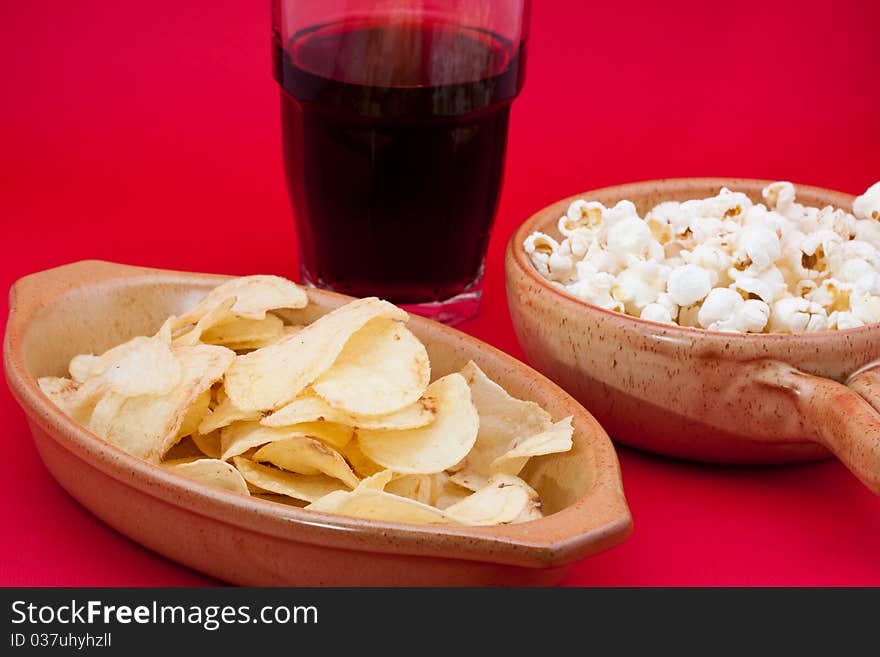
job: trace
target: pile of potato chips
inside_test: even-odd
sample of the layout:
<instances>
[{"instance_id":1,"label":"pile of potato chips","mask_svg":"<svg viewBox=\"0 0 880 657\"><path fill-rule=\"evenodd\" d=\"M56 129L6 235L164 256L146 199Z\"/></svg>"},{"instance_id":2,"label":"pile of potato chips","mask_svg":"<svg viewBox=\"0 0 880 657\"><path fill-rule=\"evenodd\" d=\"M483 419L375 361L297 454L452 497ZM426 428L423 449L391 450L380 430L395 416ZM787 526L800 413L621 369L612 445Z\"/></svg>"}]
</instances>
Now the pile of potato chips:
<instances>
[{"instance_id":1,"label":"pile of potato chips","mask_svg":"<svg viewBox=\"0 0 880 657\"><path fill-rule=\"evenodd\" d=\"M406 328L407 313L387 302L372 297L353 301L305 326L287 325L274 311L306 307L307 294L293 283L273 275L235 278L214 289L188 313L170 317L154 336L134 338L99 355L77 355L69 365L71 378L43 377L38 384L56 405L103 439L179 475L233 491L316 510L378 520L420 523L482 525L520 522L542 517L539 494L518 476L530 457L572 449L571 417L556 422L536 403L513 398L471 362L460 371L432 381L426 347Z\"/></svg>"}]
</instances>

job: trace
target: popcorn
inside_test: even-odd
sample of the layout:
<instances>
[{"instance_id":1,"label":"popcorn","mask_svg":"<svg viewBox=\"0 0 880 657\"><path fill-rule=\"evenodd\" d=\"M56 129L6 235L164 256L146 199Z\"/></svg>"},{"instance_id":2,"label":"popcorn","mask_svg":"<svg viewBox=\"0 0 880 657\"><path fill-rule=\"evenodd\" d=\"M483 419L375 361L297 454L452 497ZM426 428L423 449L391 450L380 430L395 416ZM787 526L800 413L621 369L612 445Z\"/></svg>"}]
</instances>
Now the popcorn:
<instances>
[{"instance_id":1,"label":"popcorn","mask_svg":"<svg viewBox=\"0 0 880 657\"><path fill-rule=\"evenodd\" d=\"M833 312L837 312L850 307L850 298L853 290L851 285L833 278L829 278L803 295L807 300L816 303Z\"/></svg>"},{"instance_id":2,"label":"popcorn","mask_svg":"<svg viewBox=\"0 0 880 657\"><path fill-rule=\"evenodd\" d=\"M536 253L547 256L559 250L560 246L556 240L548 235L539 232L535 232L526 238L524 245L525 250L527 254L532 255Z\"/></svg>"},{"instance_id":3,"label":"popcorn","mask_svg":"<svg viewBox=\"0 0 880 657\"><path fill-rule=\"evenodd\" d=\"M722 188L717 196L705 200L703 206L703 215L707 217L715 217L723 219L730 217L739 217L752 206L751 200L744 194L740 192L732 192L726 188Z\"/></svg>"},{"instance_id":4,"label":"popcorn","mask_svg":"<svg viewBox=\"0 0 880 657\"><path fill-rule=\"evenodd\" d=\"M613 208L608 211L607 216L609 223L614 223L622 219L633 218L638 218L638 214L635 206L631 201L625 200L620 200Z\"/></svg>"},{"instance_id":5,"label":"popcorn","mask_svg":"<svg viewBox=\"0 0 880 657\"><path fill-rule=\"evenodd\" d=\"M646 222L650 225L656 225L659 232L663 226L667 226L671 235L678 236L682 234L689 229L689 223L691 218L684 210L679 202L670 201L659 204L652 209L646 216Z\"/></svg>"},{"instance_id":6,"label":"popcorn","mask_svg":"<svg viewBox=\"0 0 880 657\"><path fill-rule=\"evenodd\" d=\"M569 237L568 241L571 253L575 258L582 259L586 254L592 242L587 240L584 236L576 234Z\"/></svg>"},{"instance_id":7,"label":"popcorn","mask_svg":"<svg viewBox=\"0 0 880 657\"><path fill-rule=\"evenodd\" d=\"M650 244L653 240L653 236L646 222L636 216L618 219L609 229L607 236L607 249L618 255L623 256L628 254L642 256L646 255Z\"/></svg>"},{"instance_id":8,"label":"popcorn","mask_svg":"<svg viewBox=\"0 0 880 657\"><path fill-rule=\"evenodd\" d=\"M815 281L807 279L797 282L794 292L794 296L807 297L817 286Z\"/></svg>"},{"instance_id":9,"label":"popcorn","mask_svg":"<svg viewBox=\"0 0 880 657\"><path fill-rule=\"evenodd\" d=\"M742 221L743 226L757 225L767 228L777 233L781 238L786 237L797 231L804 231L809 232L814 229L811 223L805 223L805 219L801 217L802 220L797 222L778 212L768 210L763 204L754 205L748 209Z\"/></svg>"},{"instance_id":10,"label":"popcorn","mask_svg":"<svg viewBox=\"0 0 880 657\"><path fill-rule=\"evenodd\" d=\"M654 303L658 304L665 308L671 317L673 318L677 317L679 310L679 306L674 302L669 294L664 292L659 295Z\"/></svg>"},{"instance_id":11,"label":"popcorn","mask_svg":"<svg viewBox=\"0 0 880 657\"><path fill-rule=\"evenodd\" d=\"M616 256L608 250L600 246L597 240L591 245L581 262L588 263L599 271L610 273L615 275L621 271L622 267L621 259Z\"/></svg>"},{"instance_id":12,"label":"popcorn","mask_svg":"<svg viewBox=\"0 0 880 657\"><path fill-rule=\"evenodd\" d=\"M706 297L698 313L698 323L704 328L715 330L724 330L719 326L731 321L739 307L745 302L738 292L727 288L714 288Z\"/></svg>"},{"instance_id":13,"label":"popcorn","mask_svg":"<svg viewBox=\"0 0 880 657\"><path fill-rule=\"evenodd\" d=\"M524 247L537 270L554 285L581 300L609 310L626 313L654 322L721 331L756 333L767 332L805 332L851 328L880 322L880 181L855 200L852 213L830 206L819 209L797 203L794 186L786 181L769 184L762 193L765 203L754 203L744 194L723 189L714 197L658 204L641 219L633 202L621 201L610 209L597 202L575 201L556 224L563 241L537 231L526 239Z\"/></svg>"},{"instance_id":14,"label":"popcorn","mask_svg":"<svg viewBox=\"0 0 880 657\"><path fill-rule=\"evenodd\" d=\"M841 237L833 231L829 230L819 230L808 235L805 235L801 242L800 247L801 252L808 258L813 258L812 262L823 259L830 250L833 250L836 244L842 241ZM818 263L809 265L803 265L808 268L818 268Z\"/></svg>"},{"instance_id":15,"label":"popcorn","mask_svg":"<svg viewBox=\"0 0 880 657\"><path fill-rule=\"evenodd\" d=\"M864 322L859 319L851 312L839 311L834 311L829 316L829 328L834 328L841 330L856 328L864 326Z\"/></svg>"},{"instance_id":16,"label":"popcorn","mask_svg":"<svg viewBox=\"0 0 880 657\"><path fill-rule=\"evenodd\" d=\"M672 316L668 309L664 306L658 303L652 303L645 306L640 313L640 317L647 320L667 324L674 324Z\"/></svg>"},{"instance_id":17,"label":"popcorn","mask_svg":"<svg viewBox=\"0 0 880 657\"><path fill-rule=\"evenodd\" d=\"M770 314L770 306L765 302L758 300L746 300L738 309L735 317L736 323L735 330L742 332L758 333L763 331L768 322Z\"/></svg>"},{"instance_id":18,"label":"popcorn","mask_svg":"<svg viewBox=\"0 0 880 657\"><path fill-rule=\"evenodd\" d=\"M870 244L876 249L880 249L880 221L862 220L857 222L855 229L855 236L857 240Z\"/></svg>"},{"instance_id":19,"label":"popcorn","mask_svg":"<svg viewBox=\"0 0 880 657\"><path fill-rule=\"evenodd\" d=\"M864 293L859 294L853 294L851 297L851 311L854 316L865 324L880 322L880 296L876 296Z\"/></svg>"},{"instance_id":20,"label":"popcorn","mask_svg":"<svg viewBox=\"0 0 880 657\"><path fill-rule=\"evenodd\" d=\"M841 240L846 241L854 238L858 221L854 216L839 209L836 209L831 206L827 206L819 211L817 220L819 225L824 229L832 231L839 236Z\"/></svg>"},{"instance_id":21,"label":"popcorn","mask_svg":"<svg viewBox=\"0 0 880 657\"><path fill-rule=\"evenodd\" d=\"M767 271L763 277L755 277L743 276L736 279L729 287L737 292L745 299L757 297L766 303L771 303L782 295L787 288L786 284L779 270L775 268Z\"/></svg>"},{"instance_id":22,"label":"popcorn","mask_svg":"<svg viewBox=\"0 0 880 657\"><path fill-rule=\"evenodd\" d=\"M574 262L571 256L566 255L556 252L550 255L548 259L548 266L551 280L564 281L570 278L575 270Z\"/></svg>"},{"instance_id":23,"label":"popcorn","mask_svg":"<svg viewBox=\"0 0 880 657\"><path fill-rule=\"evenodd\" d=\"M748 262L748 266L754 266L757 270L762 270L768 267L781 257L781 247L779 239L775 232L763 226L749 225L739 234L738 248L733 256L734 262Z\"/></svg>"},{"instance_id":24,"label":"popcorn","mask_svg":"<svg viewBox=\"0 0 880 657\"><path fill-rule=\"evenodd\" d=\"M549 264L550 256L558 251L560 247L559 243L551 237L543 233L535 232L526 238L524 245L526 253L530 256L534 266L546 278L551 278L551 274Z\"/></svg>"},{"instance_id":25,"label":"popcorn","mask_svg":"<svg viewBox=\"0 0 880 657\"><path fill-rule=\"evenodd\" d=\"M783 213L790 209L795 199L795 189L791 182L781 181L770 184L762 190L762 196L767 202L767 206L771 209L775 209Z\"/></svg>"},{"instance_id":26,"label":"popcorn","mask_svg":"<svg viewBox=\"0 0 880 657\"><path fill-rule=\"evenodd\" d=\"M841 281L851 284L854 289L876 294L880 294L880 277L874 267L865 260L860 258L854 258L844 261L837 271Z\"/></svg>"},{"instance_id":27,"label":"popcorn","mask_svg":"<svg viewBox=\"0 0 880 657\"><path fill-rule=\"evenodd\" d=\"M853 213L856 218L864 220L875 220L880 221L880 182L877 182L866 190L865 193L857 197L853 203Z\"/></svg>"},{"instance_id":28,"label":"popcorn","mask_svg":"<svg viewBox=\"0 0 880 657\"><path fill-rule=\"evenodd\" d=\"M690 264L677 267L670 272L668 283L668 292L673 301L680 306L690 306L700 301L707 296L712 288L711 278L708 271L697 265Z\"/></svg>"},{"instance_id":29,"label":"popcorn","mask_svg":"<svg viewBox=\"0 0 880 657\"><path fill-rule=\"evenodd\" d=\"M714 288L704 301L698 313L698 319L700 326L709 330L735 332L761 332L767 324L770 314L770 307L761 300L745 300L735 291L728 288Z\"/></svg>"},{"instance_id":30,"label":"popcorn","mask_svg":"<svg viewBox=\"0 0 880 657\"><path fill-rule=\"evenodd\" d=\"M828 253L828 257L832 262L833 266L839 266L842 261L858 258L866 260L876 269L880 269L880 251L873 245L864 241L856 239L832 245Z\"/></svg>"},{"instance_id":31,"label":"popcorn","mask_svg":"<svg viewBox=\"0 0 880 657\"><path fill-rule=\"evenodd\" d=\"M728 278L726 272L731 266L733 261L732 256L728 253L724 247L711 243L699 244L691 250L681 251L681 257L686 263L697 265L709 271L713 285L717 285L725 279Z\"/></svg>"},{"instance_id":32,"label":"popcorn","mask_svg":"<svg viewBox=\"0 0 880 657\"><path fill-rule=\"evenodd\" d=\"M776 302L772 305L769 324L771 332L791 333L810 332L825 330L828 325L827 313L821 305L799 297L787 297Z\"/></svg>"},{"instance_id":33,"label":"popcorn","mask_svg":"<svg viewBox=\"0 0 880 657\"><path fill-rule=\"evenodd\" d=\"M720 219L712 217L704 217L693 220L689 225L690 235L691 239L697 242L704 242L714 238L722 232L723 223Z\"/></svg>"},{"instance_id":34,"label":"popcorn","mask_svg":"<svg viewBox=\"0 0 880 657\"><path fill-rule=\"evenodd\" d=\"M579 232L591 231L599 227L603 222L603 218L607 210L601 203L578 200L571 204L566 214L560 218L557 226L559 230L565 237L570 237Z\"/></svg>"},{"instance_id":35,"label":"popcorn","mask_svg":"<svg viewBox=\"0 0 880 657\"><path fill-rule=\"evenodd\" d=\"M604 272L599 272L588 278L583 278L575 283L564 287L568 293L582 300L607 310L613 310L622 313L626 311L623 303L612 298L610 292L616 278L612 275Z\"/></svg>"},{"instance_id":36,"label":"popcorn","mask_svg":"<svg viewBox=\"0 0 880 657\"><path fill-rule=\"evenodd\" d=\"M613 299L624 302L626 312L633 315L639 315L646 306L655 302L658 297L665 287L669 272L668 268L660 265L653 261L640 262L636 261L620 273L611 292Z\"/></svg>"}]
</instances>

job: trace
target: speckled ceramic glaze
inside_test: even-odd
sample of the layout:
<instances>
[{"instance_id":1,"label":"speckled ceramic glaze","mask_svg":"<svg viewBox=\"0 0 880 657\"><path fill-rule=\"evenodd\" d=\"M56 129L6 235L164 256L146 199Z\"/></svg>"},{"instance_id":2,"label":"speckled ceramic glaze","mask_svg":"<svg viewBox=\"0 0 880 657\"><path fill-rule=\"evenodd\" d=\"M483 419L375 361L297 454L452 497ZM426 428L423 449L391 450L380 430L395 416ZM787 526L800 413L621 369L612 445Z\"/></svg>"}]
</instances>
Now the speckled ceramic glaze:
<instances>
[{"instance_id":1,"label":"speckled ceramic glaze","mask_svg":"<svg viewBox=\"0 0 880 657\"><path fill-rule=\"evenodd\" d=\"M682 179L635 183L586 192L550 205L527 220L512 237L506 254L506 276L509 307L517 335L530 363L581 401L616 440L642 449L687 459L733 463L782 463L824 458L832 451L872 490L880 493L880 414L880 377L870 364L880 357L880 324L849 330L796 335L751 335L722 333L656 323L604 310L570 296L552 286L536 272L523 248L524 239L536 229L560 238L555 225L573 199L582 198L612 206L621 199L633 200L642 216L658 202L715 196L722 186L745 193L755 202L761 201L761 189L771 181L730 179ZM797 201L808 205L850 208L854 197L843 193L797 185Z\"/></svg>"},{"instance_id":2,"label":"speckled ceramic glaze","mask_svg":"<svg viewBox=\"0 0 880 657\"><path fill-rule=\"evenodd\" d=\"M408 325L427 345L435 378L460 368L471 359L514 395L537 401L555 417L574 416L574 448L570 453L534 458L522 475L543 495L547 517L527 523L490 527L440 527L368 521L315 512L248 497L192 482L134 457L96 437L62 413L38 389L36 377L65 374L68 360L77 353L98 352L136 335L154 333L169 314L179 314L226 277L155 270L87 260L20 279L12 288L10 316L4 343L4 362L10 389L26 413L36 446L49 471L72 496L118 531L169 558L226 581L247 585L340 586L371 585L532 585L556 583L572 562L621 543L631 531L631 517L624 497L617 458L608 436L589 413L554 384L513 358L462 333L415 316ZM351 299L332 293L309 289L310 306L290 319L306 323ZM10 444L25 437L6 436Z\"/></svg>"}]
</instances>

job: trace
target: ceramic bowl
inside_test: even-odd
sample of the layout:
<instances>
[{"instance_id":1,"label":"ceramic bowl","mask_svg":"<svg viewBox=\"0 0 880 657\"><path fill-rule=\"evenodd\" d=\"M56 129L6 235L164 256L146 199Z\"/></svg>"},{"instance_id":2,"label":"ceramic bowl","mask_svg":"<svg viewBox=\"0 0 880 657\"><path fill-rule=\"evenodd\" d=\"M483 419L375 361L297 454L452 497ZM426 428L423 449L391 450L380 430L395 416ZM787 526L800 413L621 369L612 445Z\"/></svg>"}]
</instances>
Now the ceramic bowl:
<instances>
[{"instance_id":1,"label":"ceramic bowl","mask_svg":"<svg viewBox=\"0 0 880 657\"><path fill-rule=\"evenodd\" d=\"M873 491L880 491L880 377L871 364L880 357L880 324L855 329L796 335L770 334L733 334L660 324L601 309L562 292L539 275L523 249L524 239L536 229L560 238L555 225L573 199L597 200L610 207L624 198L634 202L641 216L659 202L713 196L723 187L746 193L755 202L761 201L761 189L771 181L732 179L680 179L642 182L605 188L576 195L544 208L522 224L510 240L506 254L506 282L511 318L528 362L573 395L593 413L615 440L649 451L677 457L710 462L766 464L805 461L836 455ZM797 185L797 201L809 205L851 208L853 197L839 192Z\"/></svg>"},{"instance_id":2,"label":"ceramic bowl","mask_svg":"<svg viewBox=\"0 0 880 657\"><path fill-rule=\"evenodd\" d=\"M515 359L460 332L414 315L408 325L428 347L434 378L456 370L472 359L513 395L537 401L555 417L574 416L574 447L570 453L535 458L523 475L541 493L548 516L532 522L492 527L443 527L369 521L315 512L232 493L184 479L136 458L91 434L56 408L38 389L36 377L65 374L68 359L80 352L98 352L138 334L152 334L169 314L179 314L227 277L132 267L88 260L35 274L17 281L11 290L11 307L4 347L5 374L15 397L25 411L34 440L47 469L75 499L121 533L171 559L228 582L249 585L335 586L470 585L536 585L557 583L571 563L620 543L631 531L631 518L624 496L617 457L605 431L587 411L554 384ZM297 318L308 322L351 299L328 292L309 289L310 304Z\"/></svg>"}]
</instances>

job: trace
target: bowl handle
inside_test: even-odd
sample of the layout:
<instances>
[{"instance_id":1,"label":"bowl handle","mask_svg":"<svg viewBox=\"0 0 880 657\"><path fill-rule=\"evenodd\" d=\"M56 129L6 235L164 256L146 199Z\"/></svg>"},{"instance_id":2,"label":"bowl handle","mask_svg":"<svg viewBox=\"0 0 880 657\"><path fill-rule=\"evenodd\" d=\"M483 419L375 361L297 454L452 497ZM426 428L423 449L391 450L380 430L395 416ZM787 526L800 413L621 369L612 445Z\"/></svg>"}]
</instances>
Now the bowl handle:
<instances>
[{"instance_id":1,"label":"bowl handle","mask_svg":"<svg viewBox=\"0 0 880 657\"><path fill-rule=\"evenodd\" d=\"M118 279L147 276L162 280L180 278L181 272L162 270L98 260L82 260L27 275L17 280L10 289L10 305L19 315L28 316L35 310L52 302L72 289L88 284L95 284Z\"/></svg>"},{"instance_id":2,"label":"bowl handle","mask_svg":"<svg viewBox=\"0 0 880 657\"><path fill-rule=\"evenodd\" d=\"M880 414L880 361L875 361L861 368L851 376L846 382L847 386L859 394Z\"/></svg>"},{"instance_id":3,"label":"bowl handle","mask_svg":"<svg viewBox=\"0 0 880 657\"><path fill-rule=\"evenodd\" d=\"M761 384L785 390L794 397L804 425L811 430L810 438L826 447L861 481L876 494L880 494L880 361L865 366L852 375L845 384L830 379L809 375L784 363L765 360L756 378Z\"/></svg>"}]
</instances>

